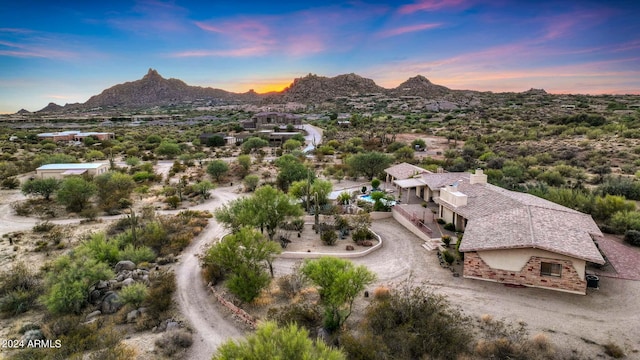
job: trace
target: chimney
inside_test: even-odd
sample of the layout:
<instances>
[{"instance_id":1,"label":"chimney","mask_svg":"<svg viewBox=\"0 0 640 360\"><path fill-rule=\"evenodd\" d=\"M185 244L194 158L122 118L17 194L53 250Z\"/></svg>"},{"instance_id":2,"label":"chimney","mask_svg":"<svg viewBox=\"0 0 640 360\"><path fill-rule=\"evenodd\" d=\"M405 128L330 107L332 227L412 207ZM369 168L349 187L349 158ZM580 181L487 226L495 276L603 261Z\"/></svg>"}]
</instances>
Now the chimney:
<instances>
[{"instance_id":1,"label":"chimney","mask_svg":"<svg viewBox=\"0 0 640 360\"><path fill-rule=\"evenodd\" d=\"M487 175L484 174L482 169L478 168L477 170L476 168L475 174L471 174L470 177L470 184L486 184L487 182Z\"/></svg>"}]
</instances>

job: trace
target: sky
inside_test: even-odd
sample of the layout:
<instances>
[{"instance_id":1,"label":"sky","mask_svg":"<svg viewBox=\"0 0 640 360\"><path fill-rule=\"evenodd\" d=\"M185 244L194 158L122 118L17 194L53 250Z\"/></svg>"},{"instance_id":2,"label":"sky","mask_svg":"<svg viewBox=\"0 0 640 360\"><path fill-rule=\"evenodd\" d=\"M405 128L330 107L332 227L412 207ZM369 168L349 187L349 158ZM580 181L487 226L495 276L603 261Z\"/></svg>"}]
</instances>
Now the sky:
<instances>
[{"instance_id":1,"label":"sky","mask_svg":"<svg viewBox=\"0 0 640 360\"><path fill-rule=\"evenodd\" d=\"M253 89L259 93L282 90L295 79L311 73L330 77L351 72L372 79L380 86L391 88L416 75L423 75L433 82L450 88L500 92L542 88L551 93L608 94L640 94L640 1L548 0L526 1L492 0L334 1L330 0L280 1L169 1L151 0L129 1L43 1L3 1L0 13L0 113L14 113L21 109L36 111L53 102L60 104L83 102L113 85L142 78L151 67L167 78L178 78L190 85L213 87L235 92L243 92Z\"/></svg>"}]
</instances>

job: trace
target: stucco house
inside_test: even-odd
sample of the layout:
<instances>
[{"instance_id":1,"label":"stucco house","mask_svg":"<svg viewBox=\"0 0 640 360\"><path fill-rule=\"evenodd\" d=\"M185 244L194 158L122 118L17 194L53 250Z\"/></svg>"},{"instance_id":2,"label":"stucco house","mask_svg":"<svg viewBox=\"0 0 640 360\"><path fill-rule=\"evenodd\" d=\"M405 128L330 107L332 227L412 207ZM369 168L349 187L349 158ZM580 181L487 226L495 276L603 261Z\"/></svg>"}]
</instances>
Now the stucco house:
<instances>
[{"instance_id":1,"label":"stucco house","mask_svg":"<svg viewBox=\"0 0 640 360\"><path fill-rule=\"evenodd\" d=\"M100 141L104 140L115 139L114 133L106 132L91 132L69 131L61 131L63 132L41 133L37 135L40 140L63 141L81 141L85 138L89 137L93 137Z\"/></svg>"},{"instance_id":2,"label":"stucco house","mask_svg":"<svg viewBox=\"0 0 640 360\"><path fill-rule=\"evenodd\" d=\"M69 164L46 164L36 169L36 178L54 178L61 179L66 176L75 175L83 175L85 174L93 176L102 174L107 172L109 168L109 164L105 163L73 163Z\"/></svg>"},{"instance_id":3,"label":"stucco house","mask_svg":"<svg viewBox=\"0 0 640 360\"><path fill-rule=\"evenodd\" d=\"M427 201L434 201L438 207L437 216L464 233L459 249L464 254L463 277L524 286L545 288L579 294L586 294L586 263L604 264L605 260L593 240L603 234L590 216L532 195L507 190L487 183L487 177L479 168L474 174L464 173L436 173L424 172L410 179L412 183L407 185L407 180L395 180L396 186L406 185L404 189Z\"/></svg>"},{"instance_id":4,"label":"stucco house","mask_svg":"<svg viewBox=\"0 0 640 360\"><path fill-rule=\"evenodd\" d=\"M254 129L279 127L289 125L302 125L302 119L300 116L288 113L272 112L261 112L256 114L249 120L241 121L240 124L245 129Z\"/></svg>"}]
</instances>

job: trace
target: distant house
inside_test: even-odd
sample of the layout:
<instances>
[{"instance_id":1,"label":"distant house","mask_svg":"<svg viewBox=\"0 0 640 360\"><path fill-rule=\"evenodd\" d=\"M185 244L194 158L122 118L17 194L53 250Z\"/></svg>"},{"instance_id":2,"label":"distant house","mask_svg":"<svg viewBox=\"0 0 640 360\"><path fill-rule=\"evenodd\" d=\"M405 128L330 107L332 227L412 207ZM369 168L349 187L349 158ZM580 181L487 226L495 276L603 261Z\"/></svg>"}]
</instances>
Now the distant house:
<instances>
[{"instance_id":1,"label":"distant house","mask_svg":"<svg viewBox=\"0 0 640 360\"><path fill-rule=\"evenodd\" d=\"M100 141L112 139L116 139L114 133L106 132L91 132L69 131L60 132L42 133L37 135L39 140L50 140L55 142L62 141L81 141L85 138L89 137L93 137Z\"/></svg>"},{"instance_id":2,"label":"distant house","mask_svg":"<svg viewBox=\"0 0 640 360\"><path fill-rule=\"evenodd\" d=\"M255 114L250 120L242 121L239 123L245 130L255 129L279 127L290 125L302 125L302 119L300 116L288 113L272 112L261 112Z\"/></svg>"},{"instance_id":3,"label":"distant house","mask_svg":"<svg viewBox=\"0 0 640 360\"><path fill-rule=\"evenodd\" d=\"M71 164L49 164L41 166L36 169L36 178L55 178L60 179L66 176L75 175L83 175L85 174L93 176L102 174L108 171L109 167L108 163L75 163Z\"/></svg>"},{"instance_id":4,"label":"distant house","mask_svg":"<svg viewBox=\"0 0 640 360\"><path fill-rule=\"evenodd\" d=\"M487 177L479 168L474 174L464 173L432 173L427 171L410 178L393 180L394 184L407 196L417 196L424 200L438 204L437 216L464 233L459 249L464 254L463 277L533 287L545 288L579 294L586 294L586 263L605 264L604 260L593 240L603 234L590 216L532 195L507 190L487 183Z\"/></svg>"}]
</instances>

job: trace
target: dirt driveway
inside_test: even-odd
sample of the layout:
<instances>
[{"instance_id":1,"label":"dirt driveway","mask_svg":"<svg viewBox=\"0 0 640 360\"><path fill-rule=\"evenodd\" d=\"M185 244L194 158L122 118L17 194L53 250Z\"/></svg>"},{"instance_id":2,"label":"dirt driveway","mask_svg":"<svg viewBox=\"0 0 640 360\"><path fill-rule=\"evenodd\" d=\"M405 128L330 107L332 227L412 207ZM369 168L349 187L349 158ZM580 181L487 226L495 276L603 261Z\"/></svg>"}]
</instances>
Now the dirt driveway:
<instances>
[{"instance_id":1,"label":"dirt driveway","mask_svg":"<svg viewBox=\"0 0 640 360\"><path fill-rule=\"evenodd\" d=\"M640 293L640 281L633 281L601 277L600 290L590 290L586 296L570 294L535 288L511 288L497 283L453 277L451 271L440 266L435 252L428 252L420 246L423 242L391 218L374 222L372 228L383 238L384 246L379 250L363 258L353 259L354 263L365 265L378 275L378 284L398 283L412 274L416 283L423 283L436 293L445 295L467 315L477 318L483 314L489 314L498 319L503 318L510 322L524 321L528 326L531 335L544 331L552 342L560 346L578 350L582 358L594 358L603 352L601 346L588 343L593 342L601 345L611 341L623 347L629 355L640 349L640 314L637 310ZM296 261L288 259L278 259L275 264L278 276L290 272ZM368 300L361 298L358 308L363 308Z\"/></svg>"}]
</instances>

